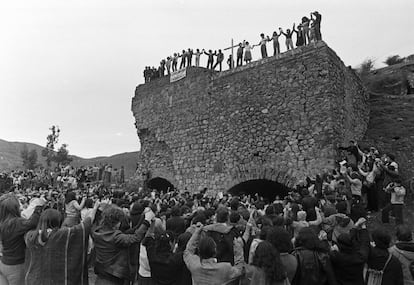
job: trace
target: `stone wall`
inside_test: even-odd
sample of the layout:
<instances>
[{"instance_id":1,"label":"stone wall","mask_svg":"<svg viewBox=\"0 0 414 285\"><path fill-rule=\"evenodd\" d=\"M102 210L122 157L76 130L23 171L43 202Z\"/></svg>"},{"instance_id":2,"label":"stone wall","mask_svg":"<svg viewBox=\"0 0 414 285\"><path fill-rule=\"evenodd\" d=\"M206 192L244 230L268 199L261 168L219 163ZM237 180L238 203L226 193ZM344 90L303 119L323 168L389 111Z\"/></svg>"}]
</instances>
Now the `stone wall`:
<instances>
[{"instance_id":1,"label":"stone wall","mask_svg":"<svg viewBox=\"0 0 414 285\"><path fill-rule=\"evenodd\" d=\"M166 77L138 86L132 102L132 108L141 145L138 174L148 173L153 177L164 177L180 189L194 191L207 187L212 190L226 190L239 183L253 179L267 179L291 186L307 176L313 177L318 173L333 167L337 156L336 148L350 139L360 139L365 132L369 113L366 93L354 72L346 67L333 51L323 41L315 44L231 70L218 73L202 68L188 67L186 78L173 83Z\"/></svg>"}]
</instances>

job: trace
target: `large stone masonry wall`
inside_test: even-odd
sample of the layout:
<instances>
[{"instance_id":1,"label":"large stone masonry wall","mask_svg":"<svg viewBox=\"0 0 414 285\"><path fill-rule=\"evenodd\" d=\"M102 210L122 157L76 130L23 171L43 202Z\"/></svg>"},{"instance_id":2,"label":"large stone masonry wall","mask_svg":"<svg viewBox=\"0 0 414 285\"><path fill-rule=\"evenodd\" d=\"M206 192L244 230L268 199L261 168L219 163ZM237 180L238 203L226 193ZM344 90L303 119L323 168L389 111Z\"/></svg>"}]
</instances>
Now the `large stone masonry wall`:
<instances>
[{"instance_id":1,"label":"large stone masonry wall","mask_svg":"<svg viewBox=\"0 0 414 285\"><path fill-rule=\"evenodd\" d=\"M212 190L226 190L239 183L253 179L267 179L291 186L307 176L312 177L334 166L338 145L345 144L351 139L362 139L366 129L369 113L366 93L354 72L346 67L333 51L325 43L321 42L282 55L261 60L239 68L219 73L200 68L188 68L186 78L171 84L168 77L137 86L132 103L132 108L141 145L138 174L150 173L151 177L166 178L178 188L193 191L206 187Z\"/></svg>"}]
</instances>

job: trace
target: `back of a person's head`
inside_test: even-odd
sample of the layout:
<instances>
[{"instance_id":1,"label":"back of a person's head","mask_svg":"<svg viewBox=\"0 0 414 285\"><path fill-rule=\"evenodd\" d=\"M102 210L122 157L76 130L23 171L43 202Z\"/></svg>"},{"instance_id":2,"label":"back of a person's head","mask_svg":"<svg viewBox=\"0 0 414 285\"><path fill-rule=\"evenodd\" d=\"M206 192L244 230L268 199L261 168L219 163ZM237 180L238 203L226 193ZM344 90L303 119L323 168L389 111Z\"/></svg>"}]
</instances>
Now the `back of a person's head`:
<instances>
[{"instance_id":1,"label":"back of a person's head","mask_svg":"<svg viewBox=\"0 0 414 285\"><path fill-rule=\"evenodd\" d=\"M264 242L259 243L255 251L253 258L252 265L262 269L264 271L266 278L266 284L269 283L273 284L275 282L284 280L286 277L286 272L282 263L280 259L280 255L276 248L270 243L266 241L262 241Z\"/></svg>"},{"instance_id":2,"label":"back of a person's head","mask_svg":"<svg viewBox=\"0 0 414 285\"><path fill-rule=\"evenodd\" d=\"M279 252L284 253L290 253L293 249L292 238L290 233L285 229L281 227L272 227L267 233L266 240L272 244Z\"/></svg>"},{"instance_id":3,"label":"back of a person's head","mask_svg":"<svg viewBox=\"0 0 414 285\"><path fill-rule=\"evenodd\" d=\"M179 252L183 252L185 249L188 242L191 237L191 233L187 232L183 232L185 233L180 234L177 239L177 251Z\"/></svg>"},{"instance_id":4,"label":"back of a person's head","mask_svg":"<svg viewBox=\"0 0 414 285\"><path fill-rule=\"evenodd\" d=\"M318 250L320 247L320 242L317 235L316 234L311 228L307 227L305 227L300 230L295 240L295 246L298 247L302 247L309 250Z\"/></svg>"},{"instance_id":5,"label":"back of a person's head","mask_svg":"<svg viewBox=\"0 0 414 285\"><path fill-rule=\"evenodd\" d=\"M205 214L204 211L198 211L194 216L191 221L192 224L197 224L199 222L204 225L206 225L206 221L207 219Z\"/></svg>"},{"instance_id":6,"label":"back of a person's head","mask_svg":"<svg viewBox=\"0 0 414 285\"><path fill-rule=\"evenodd\" d=\"M380 227L375 229L374 229L372 233L372 238L374 242L376 247L382 249L388 249L391 241L391 237L390 235L384 228Z\"/></svg>"},{"instance_id":7,"label":"back of a person's head","mask_svg":"<svg viewBox=\"0 0 414 285\"><path fill-rule=\"evenodd\" d=\"M223 207L219 207L216 212L216 221L219 223L224 223L228 222L229 214L229 212L227 208Z\"/></svg>"},{"instance_id":8,"label":"back of a person's head","mask_svg":"<svg viewBox=\"0 0 414 285\"><path fill-rule=\"evenodd\" d=\"M216 256L216 244L212 237L206 236L200 239L198 247L199 253L201 259L206 259L211 258Z\"/></svg>"},{"instance_id":9,"label":"back of a person's head","mask_svg":"<svg viewBox=\"0 0 414 285\"><path fill-rule=\"evenodd\" d=\"M304 211L299 211L297 214L297 220L300 221L306 221L307 213Z\"/></svg>"},{"instance_id":10,"label":"back of a person's head","mask_svg":"<svg viewBox=\"0 0 414 285\"><path fill-rule=\"evenodd\" d=\"M67 204L72 201L75 200L76 200L76 193L72 191L70 191L66 193L65 199L65 203Z\"/></svg>"},{"instance_id":11,"label":"back of a person's head","mask_svg":"<svg viewBox=\"0 0 414 285\"><path fill-rule=\"evenodd\" d=\"M341 201L336 204L336 208L338 213L346 214L347 210L347 205L345 201Z\"/></svg>"},{"instance_id":12,"label":"back of a person's head","mask_svg":"<svg viewBox=\"0 0 414 285\"><path fill-rule=\"evenodd\" d=\"M413 241L412 240L412 233L411 228L405 225L398 225L396 231L396 236L398 241L407 242Z\"/></svg>"},{"instance_id":13,"label":"back of a person's head","mask_svg":"<svg viewBox=\"0 0 414 285\"><path fill-rule=\"evenodd\" d=\"M10 218L20 217L20 205L18 200L14 195L10 194L4 194L4 195L0 197L0 223L4 223L6 221L12 219Z\"/></svg>"},{"instance_id":14,"label":"back of a person's head","mask_svg":"<svg viewBox=\"0 0 414 285\"><path fill-rule=\"evenodd\" d=\"M230 223L233 223L234 224L239 222L240 220L240 216L238 212L234 211L232 211L229 218Z\"/></svg>"},{"instance_id":15,"label":"back of a person's head","mask_svg":"<svg viewBox=\"0 0 414 285\"><path fill-rule=\"evenodd\" d=\"M37 228L38 231L42 242L46 242L48 238L48 229L57 229L61 227L62 221L62 216L59 211L58 211L54 209L48 209L44 211L43 211L40 217Z\"/></svg>"},{"instance_id":16,"label":"back of a person's head","mask_svg":"<svg viewBox=\"0 0 414 285\"><path fill-rule=\"evenodd\" d=\"M125 214L123 210L117 206L113 205L109 205L104 209L103 213L103 217L102 224L112 229L114 229L117 224L122 222L125 218Z\"/></svg>"},{"instance_id":17,"label":"back of a person's head","mask_svg":"<svg viewBox=\"0 0 414 285\"><path fill-rule=\"evenodd\" d=\"M239 199L238 197L234 197L231 201L230 203L230 207L232 211L236 211L238 209L239 205L240 204Z\"/></svg>"},{"instance_id":18,"label":"back of a person's head","mask_svg":"<svg viewBox=\"0 0 414 285\"><path fill-rule=\"evenodd\" d=\"M265 215L270 216L274 214L274 209L273 204L269 204L271 205L268 205L268 207L266 207L265 211Z\"/></svg>"},{"instance_id":19,"label":"back of a person's head","mask_svg":"<svg viewBox=\"0 0 414 285\"><path fill-rule=\"evenodd\" d=\"M93 200L91 198L87 198L89 199L86 199L85 204L85 208L93 208L94 204Z\"/></svg>"},{"instance_id":20,"label":"back of a person's head","mask_svg":"<svg viewBox=\"0 0 414 285\"><path fill-rule=\"evenodd\" d=\"M163 254L172 253L173 248L172 247L172 246L174 242L174 236L172 232L168 231L166 232L162 232L155 235L155 246L156 254Z\"/></svg>"},{"instance_id":21,"label":"back of a person's head","mask_svg":"<svg viewBox=\"0 0 414 285\"><path fill-rule=\"evenodd\" d=\"M173 206L171 209L171 216L176 217L181 215L181 210L179 206Z\"/></svg>"}]
</instances>

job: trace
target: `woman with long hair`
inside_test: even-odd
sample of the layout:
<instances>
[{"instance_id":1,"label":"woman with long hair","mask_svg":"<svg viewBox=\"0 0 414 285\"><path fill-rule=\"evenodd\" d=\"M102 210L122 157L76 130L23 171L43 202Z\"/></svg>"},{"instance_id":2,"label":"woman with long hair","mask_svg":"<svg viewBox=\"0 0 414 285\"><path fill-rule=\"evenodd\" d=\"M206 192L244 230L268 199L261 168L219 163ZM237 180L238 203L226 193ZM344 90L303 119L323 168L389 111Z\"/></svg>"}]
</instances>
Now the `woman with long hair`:
<instances>
[{"instance_id":1,"label":"woman with long hair","mask_svg":"<svg viewBox=\"0 0 414 285\"><path fill-rule=\"evenodd\" d=\"M25 278L25 285L38 284L48 285L57 284L87 284L88 280L87 260L88 240L91 231L92 223L95 217L96 212L99 206L99 202L97 201L90 216L86 218L82 223L72 227L61 227L62 223L62 216L60 212L54 209L48 209L43 212L36 230L28 232L25 239L27 247L29 251L29 259L27 271Z\"/></svg>"},{"instance_id":2,"label":"woman with long hair","mask_svg":"<svg viewBox=\"0 0 414 285\"><path fill-rule=\"evenodd\" d=\"M0 265L0 272L8 281L8 285L19 285L24 283L25 257L26 246L24 240L24 235L29 231L36 228L43 206L37 206L28 221L20 216L20 205L16 197L12 194L6 194L0 197L0 235L2 247L2 253Z\"/></svg>"},{"instance_id":3,"label":"woman with long hair","mask_svg":"<svg viewBox=\"0 0 414 285\"><path fill-rule=\"evenodd\" d=\"M70 191L66 194L65 201L65 213L66 215L64 220L62 226L69 227L71 227L80 223L80 219L81 215L80 212L84 206L86 201L86 197L83 197L83 198L80 204L79 204L77 200L76 193L72 191Z\"/></svg>"},{"instance_id":4,"label":"woman with long hair","mask_svg":"<svg viewBox=\"0 0 414 285\"><path fill-rule=\"evenodd\" d=\"M285 269L281 261L279 252L276 249L270 242L266 241L262 241L257 247L254 254L252 264L246 266L246 273L242 282L243 285L285 285L289 284L289 283Z\"/></svg>"}]
</instances>

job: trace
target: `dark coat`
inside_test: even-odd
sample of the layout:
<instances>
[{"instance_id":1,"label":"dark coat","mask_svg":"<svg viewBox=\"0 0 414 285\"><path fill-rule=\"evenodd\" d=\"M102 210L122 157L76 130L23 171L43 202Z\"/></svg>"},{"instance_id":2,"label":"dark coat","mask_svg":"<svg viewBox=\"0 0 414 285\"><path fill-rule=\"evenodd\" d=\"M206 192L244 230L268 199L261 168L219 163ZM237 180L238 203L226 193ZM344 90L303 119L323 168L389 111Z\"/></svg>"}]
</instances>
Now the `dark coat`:
<instances>
[{"instance_id":1,"label":"dark coat","mask_svg":"<svg viewBox=\"0 0 414 285\"><path fill-rule=\"evenodd\" d=\"M404 285L403 277L403 273L401 264L398 259L393 255L390 261L384 271L382 281L382 285ZM382 270L390 254L387 249L382 249L375 247L371 247L370 250L367 263L369 268L377 270Z\"/></svg>"},{"instance_id":2,"label":"dark coat","mask_svg":"<svg viewBox=\"0 0 414 285\"><path fill-rule=\"evenodd\" d=\"M340 285L363 285L364 283L363 272L364 266L367 260L369 252L369 241L370 241L368 232L365 228L365 230L354 231L350 234L353 235L352 243L350 244L348 248L340 245L340 251L334 251L330 253L330 258L337 282Z\"/></svg>"},{"instance_id":3,"label":"dark coat","mask_svg":"<svg viewBox=\"0 0 414 285\"><path fill-rule=\"evenodd\" d=\"M153 281L158 285L192 285L191 274L187 268L184 262L183 257L183 252L179 252L173 253L168 249L163 250L156 248L156 243L154 239L150 237L146 237L143 242L143 245L146 246L147 254L149 263L151 270L151 276Z\"/></svg>"},{"instance_id":4,"label":"dark coat","mask_svg":"<svg viewBox=\"0 0 414 285\"><path fill-rule=\"evenodd\" d=\"M95 273L124 280L134 280L136 274L138 247L149 227L149 223L145 220L138 229L132 234L127 234L123 233L119 230L115 230L100 226L93 231L92 235L94 242L96 254Z\"/></svg>"},{"instance_id":5,"label":"dark coat","mask_svg":"<svg viewBox=\"0 0 414 285\"><path fill-rule=\"evenodd\" d=\"M329 256L327 253L318 251L310 250L303 248L296 248L293 254L297 257L298 265L296 273L292 281L292 285L337 285L336 280L334 274Z\"/></svg>"}]
</instances>

